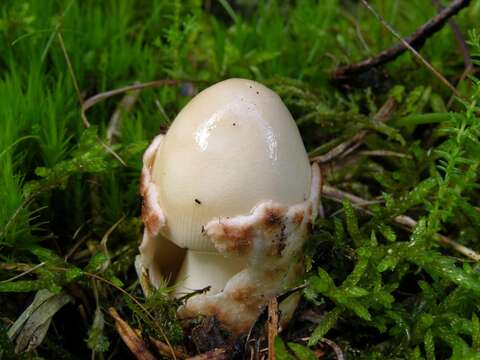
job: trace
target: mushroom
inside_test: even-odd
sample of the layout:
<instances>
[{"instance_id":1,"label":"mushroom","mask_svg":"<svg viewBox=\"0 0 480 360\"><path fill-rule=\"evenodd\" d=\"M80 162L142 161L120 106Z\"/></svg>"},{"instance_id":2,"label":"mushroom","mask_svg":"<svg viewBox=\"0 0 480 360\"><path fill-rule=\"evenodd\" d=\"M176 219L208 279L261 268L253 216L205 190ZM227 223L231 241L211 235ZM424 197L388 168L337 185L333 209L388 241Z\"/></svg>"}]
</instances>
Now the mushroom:
<instances>
[{"instance_id":1,"label":"mushroom","mask_svg":"<svg viewBox=\"0 0 480 360\"><path fill-rule=\"evenodd\" d=\"M176 296L209 286L211 291L191 297L178 311L179 317L216 316L226 328L237 334L246 332L270 298L295 285L303 273L303 243L310 233L319 202L320 178L319 168L315 164L311 166L299 132L289 111L276 93L256 81L241 79L228 79L207 88L192 99L177 116L166 134L157 136L144 154L144 163L141 179L141 192L144 201L142 215L145 225L144 237L140 249L140 264L156 288L162 280L168 279L176 285Z\"/></svg>"}]
</instances>

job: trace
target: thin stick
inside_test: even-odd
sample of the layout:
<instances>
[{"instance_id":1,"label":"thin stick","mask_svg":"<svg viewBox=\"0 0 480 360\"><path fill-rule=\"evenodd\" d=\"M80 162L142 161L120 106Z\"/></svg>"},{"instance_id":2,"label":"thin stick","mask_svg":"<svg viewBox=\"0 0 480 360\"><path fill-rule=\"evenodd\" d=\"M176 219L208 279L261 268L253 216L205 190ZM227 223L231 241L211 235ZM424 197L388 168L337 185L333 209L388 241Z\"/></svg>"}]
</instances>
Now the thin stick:
<instances>
[{"instance_id":1,"label":"thin stick","mask_svg":"<svg viewBox=\"0 0 480 360\"><path fill-rule=\"evenodd\" d=\"M64 43L63 38L59 31L57 34L62 51L64 55L71 78L81 107L81 111L80 111L83 124L85 128L89 128L90 124L86 116L85 111L83 111L84 103L80 90L69 56ZM99 143L110 153L124 166L126 166L126 164L120 156L109 146L99 139Z\"/></svg>"},{"instance_id":2,"label":"thin stick","mask_svg":"<svg viewBox=\"0 0 480 360\"><path fill-rule=\"evenodd\" d=\"M108 143L111 143L120 135L121 117L123 113L130 112L138 98L141 90L135 90L126 94L120 102L114 112L110 119L109 125L107 131L107 135ZM134 85L139 84L139 82L135 82Z\"/></svg>"},{"instance_id":3,"label":"thin stick","mask_svg":"<svg viewBox=\"0 0 480 360\"><path fill-rule=\"evenodd\" d=\"M212 350L202 354L187 358L187 360L226 360L231 359L231 354L228 353L227 349L223 348L218 348L213 350Z\"/></svg>"},{"instance_id":4,"label":"thin stick","mask_svg":"<svg viewBox=\"0 0 480 360\"><path fill-rule=\"evenodd\" d=\"M61 32L57 32L57 36L67 65L68 70L71 78L81 107L83 107L83 100L79 86L75 75L71 61L65 46ZM89 128L90 124L88 120L84 114L82 113L81 115L83 123L85 128Z\"/></svg>"},{"instance_id":5,"label":"thin stick","mask_svg":"<svg viewBox=\"0 0 480 360\"><path fill-rule=\"evenodd\" d=\"M52 43L53 43L54 39L63 23L65 16L72 6L74 4L75 0L71 0L62 12L59 20L55 26L53 31L47 42L47 43L41 55L41 61L42 65L45 60Z\"/></svg>"},{"instance_id":6,"label":"thin stick","mask_svg":"<svg viewBox=\"0 0 480 360\"><path fill-rule=\"evenodd\" d=\"M33 268L32 267L30 264L22 263L1 263L0 261L0 268L1 270L14 271L26 271Z\"/></svg>"},{"instance_id":7,"label":"thin stick","mask_svg":"<svg viewBox=\"0 0 480 360\"><path fill-rule=\"evenodd\" d=\"M329 151L325 154L317 156L312 158L311 161L315 161L321 164L329 162L341 155L351 152L351 151L347 149L353 149L359 146L364 140L368 133L367 129L359 132L350 139L338 145ZM378 112L374 116L374 120L382 123L388 121L390 118L396 105L396 100L391 96L382 106Z\"/></svg>"},{"instance_id":8,"label":"thin stick","mask_svg":"<svg viewBox=\"0 0 480 360\"><path fill-rule=\"evenodd\" d=\"M322 343L326 344L331 347L333 351L334 351L337 358L337 360L345 360L345 357L341 349L334 341L324 338L323 338L319 341ZM307 342L310 340L310 337L306 337L299 340Z\"/></svg>"},{"instance_id":9,"label":"thin stick","mask_svg":"<svg viewBox=\"0 0 480 360\"><path fill-rule=\"evenodd\" d=\"M453 92L457 97L462 98L462 96L454 86L437 70L410 44L410 42L403 39L386 21L366 0L360 0L369 11L380 21L383 26L391 32L394 36L398 38L403 46L407 49L428 69L446 86ZM456 3L460 4L465 3L465 7L471 0L455 0L452 4ZM443 25L449 17L444 17L441 25ZM401 52L405 51L404 48ZM457 9L460 10L461 8Z\"/></svg>"},{"instance_id":10,"label":"thin stick","mask_svg":"<svg viewBox=\"0 0 480 360\"><path fill-rule=\"evenodd\" d=\"M349 65L338 69L333 73L332 77L334 80L341 81L352 77L357 74L362 73L376 67L384 64L395 59L402 54L408 49L420 57L421 61L425 64L426 63L414 48L420 49L427 39L443 28L448 19L456 14L462 9L468 6L471 0L455 0L447 7L420 27L415 31L404 39L402 39L372 7L364 0L361 2L380 19L383 25L397 37L401 41L390 48L383 51L374 57L362 61L358 63ZM427 62L429 68L434 69Z\"/></svg>"},{"instance_id":11,"label":"thin stick","mask_svg":"<svg viewBox=\"0 0 480 360\"><path fill-rule=\"evenodd\" d=\"M166 113L165 109L164 108L158 99L157 100L156 98L155 103L159 111L164 118L168 123L171 123L171 121Z\"/></svg>"},{"instance_id":12,"label":"thin stick","mask_svg":"<svg viewBox=\"0 0 480 360\"><path fill-rule=\"evenodd\" d=\"M347 199L358 208L364 211L368 214L372 215L372 212L369 210L367 201L357 196L335 188L325 184L322 189L322 196L341 202L343 199ZM480 254L469 248L456 242L453 240L441 234L436 234L441 244L447 245L468 258L477 262L480 261ZM417 225L417 221L410 217L405 215L399 215L393 219L396 223L407 227L411 230Z\"/></svg>"},{"instance_id":13,"label":"thin stick","mask_svg":"<svg viewBox=\"0 0 480 360\"><path fill-rule=\"evenodd\" d=\"M120 224L122 222L125 220L126 216L124 213L121 218L108 229L102 238L100 245L107 259L106 263L104 264L105 270L110 264L110 260L111 258L109 253L107 244L109 237L111 234Z\"/></svg>"},{"instance_id":14,"label":"thin stick","mask_svg":"<svg viewBox=\"0 0 480 360\"><path fill-rule=\"evenodd\" d=\"M42 262L32 267L17 275L5 280L1 281L0 280L0 284L6 283L12 281L13 281L26 275L32 272L45 265L45 262Z\"/></svg>"},{"instance_id":15,"label":"thin stick","mask_svg":"<svg viewBox=\"0 0 480 360\"><path fill-rule=\"evenodd\" d=\"M169 348L168 345L150 336L149 337L150 340L157 350L161 355L171 357L171 353ZM177 359L185 359L189 357L189 356L181 351L174 349Z\"/></svg>"},{"instance_id":16,"label":"thin stick","mask_svg":"<svg viewBox=\"0 0 480 360\"><path fill-rule=\"evenodd\" d=\"M334 341L324 338L323 337L320 341L323 343L324 343L331 347L335 353L337 360L345 360L344 354L343 353L341 349Z\"/></svg>"},{"instance_id":17,"label":"thin stick","mask_svg":"<svg viewBox=\"0 0 480 360\"><path fill-rule=\"evenodd\" d=\"M160 87L166 85L177 85L184 81L181 80L162 79L144 83L139 83L104 92L95 95L84 101L82 107L81 112L85 115L86 111L96 104L110 97L114 96L130 91L138 90L142 90L148 88L155 88Z\"/></svg>"},{"instance_id":18,"label":"thin stick","mask_svg":"<svg viewBox=\"0 0 480 360\"><path fill-rule=\"evenodd\" d=\"M274 297L268 301L268 360L276 360L275 354L275 350L274 345L275 339L278 334L278 303L276 297Z\"/></svg>"},{"instance_id":19,"label":"thin stick","mask_svg":"<svg viewBox=\"0 0 480 360\"><path fill-rule=\"evenodd\" d=\"M64 257L64 260L67 261L78 249L91 235L91 233L89 232L74 244L74 246L68 251Z\"/></svg>"},{"instance_id":20,"label":"thin stick","mask_svg":"<svg viewBox=\"0 0 480 360\"><path fill-rule=\"evenodd\" d=\"M311 158L311 161L315 161L321 164L327 163L330 162L341 155L348 148L354 143L356 138L359 139L363 136L363 132L361 132L357 134L351 139L347 140L344 142L336 146L325 154L317 156Z\"/></svg>"},{"instance_id":21,"label":"thin stick","mask_svg":"<svg viewBox=\"0 0 480 360\"><path fill-rule=\"evenodd\" d=\"M365 151L361 151L358 153L359 155L368 156L390 157L408 158L411 159L412 157L411 155L387 150L363 150Z\"/></svg>"},{"instance_id":22,"label":"thin stick","mask_svg":"<svg viewBox=\"0 0 480 360\"><path fill-rule=\"evenodd\" d=\"M124 294L137 304L136 305L140 307L145 313L154 323L157 327L161 334L164 338L169 348L173 358L176 360L176 356L175 352L166 335L164 331L157 321L143 305L137 299L122 288L114 284L108 280L101 277L93 273L87 272L82 272L86 275L101 281L113 287ZM63 270L68 270L66 269L60 269Z\"/></svg>"},{"instance_id":23,"label":"thin stick","mask_svg":"<svg viewBox=\"0 0 480 360\"><path fill-rule=\"evenodd\" d=\"M155 360L155 358L151 352L147 348L144 342L133 329L129 326L127 322L122 319L118 313L115 308L111 307L109 310L110 315L114 318L115 322L115 326L118 333L124 342L133 354L138 360Z\"/></svg>"}]
</instances>

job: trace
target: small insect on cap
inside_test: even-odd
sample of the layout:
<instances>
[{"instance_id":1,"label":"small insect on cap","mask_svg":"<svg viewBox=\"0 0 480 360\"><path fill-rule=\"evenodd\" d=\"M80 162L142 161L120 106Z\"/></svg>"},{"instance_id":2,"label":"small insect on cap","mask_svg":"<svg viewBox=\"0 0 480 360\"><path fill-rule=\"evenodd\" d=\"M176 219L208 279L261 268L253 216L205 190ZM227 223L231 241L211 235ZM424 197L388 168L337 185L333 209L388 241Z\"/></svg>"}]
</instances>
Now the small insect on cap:
<instances>
[{"instance_id":1,"label":"small insect on cap","mask_svg":"<svg viewBox=\"0 0 480 360\"><path fill-rule=\"evenodd\" d=\"M158 203L167 220L166 236L179 247L202 251L215 251L213 244L203 234L203 228L211 219L248 214L260 202L273 201L286 205L292 205L304 201L310 194L311 170L307 154L295 123L290 113L277 94L257 82L243 79L229 79L216 84L204 90L191 100L178 115L163 139L155 158L152 171L152 180L158 188Z\"/></svg>"}]
</instances>

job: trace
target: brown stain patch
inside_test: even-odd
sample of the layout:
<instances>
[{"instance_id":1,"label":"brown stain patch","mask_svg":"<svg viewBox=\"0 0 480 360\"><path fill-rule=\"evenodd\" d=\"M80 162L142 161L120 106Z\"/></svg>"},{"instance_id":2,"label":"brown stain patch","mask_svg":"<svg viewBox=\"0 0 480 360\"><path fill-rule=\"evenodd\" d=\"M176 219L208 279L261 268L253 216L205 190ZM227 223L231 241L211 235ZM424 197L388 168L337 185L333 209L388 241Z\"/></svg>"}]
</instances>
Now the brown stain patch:
<instances>
[{"instance_id":1,"label":"brown stain patch","mask_svg":"<svg viewBox=\"0 0 480 360\"><path fill-rule=\"evenodd\" d=\"M213 303L209 303L206 308L204 312L197 310L195 311L200 312L202 312L204 316L205 315L215 316L218 318L221 312L220 310L221 310L217 305Z\"/></svg>"},{"instance_id":2,"label":"brown stain patch","mask_svg":"<svg viewBox=\"0 0 480 360\"><path fill-rule=\"evenodd\" d=\"M269 244L266 253L267 256L281 256L283 251L286 246L287 235L286 230L286 225L283 221L286 219L282 219L282 221L279 226L273 229L267 229L264 233L265 240L264 241L269 240Z\"/></svg>"},{"instance_id":3,"label":"brown stain patch","mask_svg":"<svg viewBox=\"0 0 480 360\"><path fill-rule=\"evenodd\" d=\"M236 301L247 304L253 298L255 298L255 294L257 293L257 288L253 286L246 286L244 287L238 287L229 292L229 297Z\"/></svg>"},{"instance_id":4,"label":"brown stain patch","mask_svg":"<svg viewBox=\"0 0 480 360\"><path fill-rule=\"evenodd\" d=\"M286 225L284 224L282 224L280 231L280 235L278 247L278 255L281 255L286 246L287 235L286 232Z\"/></svg>"},{"instance_id":5,"label":"brown stain patch","mask_svg":"<svg viewBox=\"0 0 480 360\"><path fill-rule=\"evenodd\" d=\"M278 226L282 224L283 214L283 213L282 209L278 208L266 208L262 223L267 227L274 227Z\"/></svg>"},{"instance_id":6,"label":"brown stain patch","mask_svg":"<svg viewBox=\"0 0 480 360\"><path fill-rule=\"evenodd\" d=\"M143 221L145 225L145 226L151 234L156 235L162 224L162 220L159 215L151 210L150 207L143 202L142 206L141 215Z\"/></svg>"},{"instance_id":7,"label":"brown stain patch","mask_svg":"<svg viewBox=\"0 0 480 360\"><path fill-rule=\"evenodd\" d=\"M237 252L241 254L248 252L251 245L252 241L253 230L251 226L242 226L240 227L232 225L226 224L221 224L219 233L213 234L216 243L221 246L227 251Z\"/></svg>"},{"instance_id":8,"label":"brown stain patch","mask_svg":"<svg viewBox=\"0 0 480 360\"><path fill-rule=\"evenodd\" d=\"M228 292L228 298L235 302L239 304L239 308L243 305L243 310L251 314L256 314L259 310L266 302L265 296L262 296L262 290L257 289L255 286L248 286L238 287Z\"/></svg>"},{"instance_id":9,"label":"brown stain patch","mask_svg":"<svg viewBox=\"0 0 480 360\"><path fill-rule=\"evenodd\" d=\"M304 218L304 212L303 210L295 213L292 220L295 225L300 225L302 222Z\"/></svg>"}]
</instances>

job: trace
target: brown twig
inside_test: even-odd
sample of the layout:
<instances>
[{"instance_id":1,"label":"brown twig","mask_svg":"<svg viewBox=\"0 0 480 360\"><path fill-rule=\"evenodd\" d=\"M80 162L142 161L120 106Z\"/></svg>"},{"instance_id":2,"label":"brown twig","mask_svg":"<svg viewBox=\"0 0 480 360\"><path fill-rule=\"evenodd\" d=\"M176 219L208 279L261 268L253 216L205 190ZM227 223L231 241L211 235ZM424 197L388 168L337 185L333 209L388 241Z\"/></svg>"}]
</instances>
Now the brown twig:
<instances>
[{"instance_id":1,"label":"brown twig","mask_svg":"<svg viewBox=\"0 0 480 360\"><path fill-rule=\"evenodd\" d=\"M412 157L411 155L387 150L365 150L363 151L358 152L359 155L366 156L391 157L407 158L411 159Z\"/></svg>"},{"instance_id":2,"label":"brown twig","mask_svg":"<svg viewBox=\"0 0 480 360\"><path fill-rule=\"evenodd\" d=\"M137 334L120 316L117 311L113 308L109 308L110 315L114 318L115 322L115 326L117 331L124 342L133 354L138 360L155 360L155 358L151 352L147 348L144 342Z\"/></svg>"},{"instance_id":3,"label":"brown twig","mask_svg":"<svg viewBox=\"0 0 480 360\"><path fill-rule=\"evenodd\" d=\"M225 348L218 348L207 352L193 357L187 358L187 360L227 360L231 358L229 355L228 350Z\"/></svg>"},{"instance_id":4,"label":"brown twig","mask_svg":"<svg viewBox=\"0 0 480 360\"><path fill-rule=\"evenodd\" d=\"M369 202L357 196L335 188L325 184L322 189L322 196L341 202L345 199L347 199L357 208L362 210L368 214L373 215L369 208ZM436 234L441 244L449 246L463 255L474 261L480 261L480 254L469 248L456 242L453 240L441 234ZM417 225L417 221L410 217L405 215L398 215L393 220L398 224L406 226L410 231Z\"/></svg>"},{"instance_id":5,"label":"brown twig","mask_svg":"<svg viewBox=\"0 0 480 360\"><path fill-rule=\"evenodd\" d=\"M183 82L182 80L161 79L145 83L139 83L100 93L93 96L84 101L82 105L81 111L84 117L86 112L86 111L96 104L110 97L118 95L126 92L146 89L147 88L155 88L160 87L166 85L177 85Z\"/></svg>"},{"instance_id":6,"label":"brown twig","mask_svg":"<svg viewBox=\"0 0 480 360\"><path fill-rule=\"evenodd\" d=\"M332 349L335 353L337 360L345 360L345 357L341 349L334 341L324 338L322 338L319 342L327 345L332 348ZM300 338L301 341L306 341L307 343L310 339L310 337Z\"/></svg>"},{"instance_id":7,"label":"brown twig","mask_svg":"<svg viewBox=\"0 0 480 360\"><path fill-rule=\"evenodd\" d=\"M396 32L378 12L365 0L360 0L363 5L376 17L385 28L389 31L412 53L415 58L419 61L438 79L456 95L457 97L462 98L462 96L454 86L436 69L412 46ZM471 1L469 0L463 0L466 1Z\"/></svg>"},{"instance_id":8,"label":"brown twig","mask_svg":"<svg viewBox=\"0 0 480 360\"><path fill-rule=\"evenodd\" d=\"M27 271L33 267L32 265L24 263L0 263L0 268L1 270L12 271Z\"/></svg>"},{"instance_id":9,"label":"brown twig","mask_svg":"<svg viewBox=\"0 0 480 360\"><path fill-rule=\"evenodd\" d=\"M400 36L400 42L385 50L373 57L354 64L339 68L332 73L332 78L336 81L344 81L366 71L384 64L395 59L402 54L408 49L418 54L415 49L421 48L427 39L440 30L448 20L462 9L469 5L471 0L454 0L451 4L441 11L411 34L403 39ZM381 17L382 25L387 25L389 30L392 31L391 27ZM362 0L362 3L370 9L373 10L366 1ZM426 61L422 58L422 62Z\"/></svg>"},{"instance_id":10,"label":"brown twig","mask_svg":"<svg viewBox=\"0 0 480 360\"><path fill-rule=\"evenodd\" d=\"M276 360L275 354L275 350L274 345L275 339L278 334L278 303L276 297L274 297L268 301L268 360Z\"/></svg>"},{"instance_id":11,"label":"brown twig","mask_svg":"<svg viewBox=\"0 0 480 360\"><path fill-rule=\"evenodd\" d=\"M352 150L356 148L363 143L364 140L368 133L368 130L363 130L354 135L352 138L342 143L341 143L325 154L317 156L312 158L311 161L315 161L321 164L330 162L341 155L350 153L352 148ZM385 123L390 118L396 105L396 100L391 96L383 105L380 109L374 116L374 121Z\"/></svg>"},{"instance_id":12,"label":"brown twig","mask_svg":"<svg viewBox=\"0 0 480 360\"><path fill-rule=\"evenodd\" d=\"M168 345L161 341L150 336L149 337L149 338L151 342L155 347L160 354L167 357L172 358L172 354L171 350ZM188 358L189 356L181 351L180 351L176 349L173 350L176 356L176 358L180 360Z\"/></svg>"},{"instance_id":13,"label":"brown twig","mask_svg":"<svg viewBox=\"0 0 480 360\"><path fill-rule=\"evenodd\" d=\"M45 265L45 262L42 262L32 267L27 269L21 273L14 276L5 280L0 281L0 285L1 284L13 281L26 275L36 270Z\"/></svg>"},{"instance_id":14,"label":"brown twig","mask_svg":"<svg viewBox=\"0 0 480 360\"><path fill-rule=\"evenodd\" d=\"M331 347L333 351L334 351L337 358L337 360L345 360L345 357L341 349L334 341L324 338L319 341L323 343L324 343Z\"/></svg>"}]
</instances>

